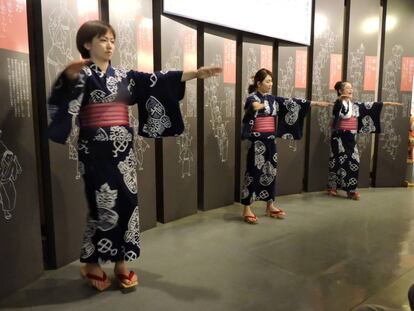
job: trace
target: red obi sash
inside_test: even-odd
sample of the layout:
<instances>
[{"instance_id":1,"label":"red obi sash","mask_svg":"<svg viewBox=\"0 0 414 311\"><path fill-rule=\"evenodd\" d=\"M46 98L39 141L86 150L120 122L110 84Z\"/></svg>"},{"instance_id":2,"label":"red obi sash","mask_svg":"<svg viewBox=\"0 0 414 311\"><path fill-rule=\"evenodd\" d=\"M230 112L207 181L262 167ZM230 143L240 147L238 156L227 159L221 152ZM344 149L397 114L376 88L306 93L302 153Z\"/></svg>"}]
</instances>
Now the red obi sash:
<instances>
[{"instance_id":1,"label":"red obi sash","mask_svg":"<svg viewBox=\"0 0 414 311\"><path fill-rule=\"evenodd\" d=\"M128 107L125 103L119 102L114 102L112 103L97 103L89 104L81 108L79 115L80 119L80 123L81 127L92 128L103 127L118 126L129 125Z\"/></svg>"},{"instance_id":2,"label":"red obi sash","mask_svg":"<svg viewBox=\"0 0 414 311\"><path fill-rule=\"evenodd\" d=\"M356 117L350 117L352 118L344 119L340 119L338 123L338 129L343 130L355 130L355 132L358 128L358 124L357 119Z\"/></svg>"},{"instance_id":3,"label":"red obi sash","mask_svg":"<svg viewBox=\"0 0 414 311\"><path fill-rule=\"evenodd\" d=\"M255 120L255 122L252 130L253 132L270 133L270 132L274 133L275 131L275 117L271 116L267 116L263 117L257 117Z\"/></svg>"}]
</instances>

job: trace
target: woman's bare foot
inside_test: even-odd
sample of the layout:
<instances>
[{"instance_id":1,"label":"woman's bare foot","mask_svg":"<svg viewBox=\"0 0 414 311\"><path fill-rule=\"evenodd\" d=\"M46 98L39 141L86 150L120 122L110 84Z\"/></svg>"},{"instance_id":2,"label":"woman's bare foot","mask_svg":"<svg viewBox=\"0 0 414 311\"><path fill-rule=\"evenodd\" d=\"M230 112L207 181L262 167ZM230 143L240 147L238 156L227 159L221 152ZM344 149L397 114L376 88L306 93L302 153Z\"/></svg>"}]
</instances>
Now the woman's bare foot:
<instances>
[{"instance_id":1,"label":"woman's bare foot","mask_svg":"<svg viewBox=\"0 0 414 311\"><path fill-rule=\"evenodd\" d=\"M96 288L97 290L101 291L105 290L111 286L111 282L110 281L107 277L105 273L99 265L100 264L94 263L88 263L84 265L86 266L81 267L80 272L82 277L86 279L92 287Z\"/></svg>"},{"instance_id":2,"label":"woman's bare foot","mask_svg":"<svg viewBox=\"0 0 414 311\"><path fill-rule=\"evenodd\" d=\"M252 211L250 207L251 206L244 206L243 214L242 215L245 222L249 224L256 224L258 223L258 219L257 217Z\"/></svg>"},{"instance_id":3,"label":"woman's bare foot","mask_svg":"<svg viewBox=\"0 0 414 311\"><path fill-rule=\"evenodd\" d=\"M114 269L115 276L116 276L119 281L121 286L124 287L136 286L138 283L137 275L132 271L128 269L127 269L126 265L124 261L118 261L120 262L116 262Z\"/></svg>"},{"instance_id":4,"label":"woman's bare foot","mask_svg":"<svg viewBox=\"0 0 414 311\"><path fill-rule=\"evenodd\" d=\"M277 207L271 202L272 203L268 203L266 209L266 215L270 217L276 218L283 219L286 214L283 210Z\"/></svg>"}]
</instances>

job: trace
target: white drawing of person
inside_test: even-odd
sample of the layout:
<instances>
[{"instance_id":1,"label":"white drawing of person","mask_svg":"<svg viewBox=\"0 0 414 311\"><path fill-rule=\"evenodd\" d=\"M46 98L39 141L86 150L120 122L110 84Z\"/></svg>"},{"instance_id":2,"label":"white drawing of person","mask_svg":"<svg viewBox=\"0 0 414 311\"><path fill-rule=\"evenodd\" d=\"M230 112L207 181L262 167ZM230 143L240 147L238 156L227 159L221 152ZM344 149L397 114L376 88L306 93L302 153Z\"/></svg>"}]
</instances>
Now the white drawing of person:
<instances>
[{"instance_id":1,"label":"white drawing of person","mask_svg":"<svg viewBox=\"0 0 414 311\"><path fill-rule=\"evenodd\" d=\"M18 175L22 173L22 169L20 165L16 155L6 147L6 145L0 140L0 204L6 220L10 220L12 217L12 211L15 209L16 205L17 194L15 186L15 182ZM2 133L0 130L0 138Z\"/></svg>"},{"instance_id":2,"label":"white drawing of person","mask_svg":"<svg viewBox=\"0 0 414 311\"><path fill-rule=\"evenodd\" d=\"M181 164L182 170L182 179L186 176L191 176L191 164L194 160L193 155L191 148L192 136L191 138L190 129L190 125L185 119L184 121L185 129L183 133L177 139L177 143L179 146L179 161L177 161Z\"/></svg>"},{"instance_id":3,"label":"white drawing of person","mask_svg":"<svg viewBox=\"0 0 414 311\"><path fill-rule=\"evenodd\" d=\"M68 9L67 0L59 0L59 4L51 13L48 17L48 28L51 42L51 46L47 53L47 60L46 58L49 83L50 85L58 74L65 68L66 64L73 60L74 61L72 43L74 40L75 32L78 26L72 14Z\"/></svg>"}]
</instances>

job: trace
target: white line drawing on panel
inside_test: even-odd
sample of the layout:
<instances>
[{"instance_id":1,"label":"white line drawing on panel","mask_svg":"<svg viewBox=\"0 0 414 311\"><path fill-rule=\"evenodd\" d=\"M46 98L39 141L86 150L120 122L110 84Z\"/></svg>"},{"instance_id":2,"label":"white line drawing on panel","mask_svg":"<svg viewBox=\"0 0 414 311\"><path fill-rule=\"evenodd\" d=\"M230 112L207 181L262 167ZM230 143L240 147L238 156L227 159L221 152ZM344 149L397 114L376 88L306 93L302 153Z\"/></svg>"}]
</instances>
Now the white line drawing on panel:
<instances>
[{"instance_id":1,"label":"white line drawing on panel","mask_svg":"<svg viewBox=\"0 0 414 311\"><path fill-rule=\"evenodd\" d=\"M286 62L285 65L285 69L280 69L280 84L278 85L279 91L281 96L289 97L290 99L293 95L294 89L294 60L292 56L290 56ZM289 149L293 150L291 151L296 153L297 149L297 141L292 139L289 139Z\"/></svg>"},{"instance_id":2,"label":"white line drawing on panel","mask_svg":"<svg viewBox=\"0 0 414 311\"><path fill-rule=\"evenodd\" d=\"M397 134L395 129L393 126L393 122L397 117L397 111L396 107L385 106L383 110L381 118L381 122L383 123L383 133L380 134L380 139L383 143L382 149L384 149L391 157L394 161L396 158L398 149L401 143L401 135Z\"/></svg>"},{"instance_id":3,"label":"white line drawing on panel","mask_svg":"<svg viewBox=\"0 0 414 311\"><path fill-rule=\"evenodd\" d=\"M254 76L256 72L260 69L259 66L259 61L260 55L258 56L254 47L250 46L247 50L247 66L245 90L244 91L245 96L244 100L247 98L248 94L248 86L253 83Z\"/></svg>"},{"instance_id":4,"label":"white line drawing on panel","mask_svg":"<svg viewBox=\"0 0 414 311\"><path fill-rule=\"evenodd\" d=\"M126 68L136 68L137 60L137 48L135 43L136 41L135 37L135 33L133 29L135 26L135 21L130 18L122 18L117 22L118 44L117 42L118 47L117 49L120 56L120 63L121 67Z\"/></svg>"},{"instance_id":5,"label":"white line drawing on panel","mask_svg":"<svg viewBox=\"0 0 414 311\"><path fill-rule=\"evenodd\" d=\"M227 130L226 128L229 121L225 121L223 115L223 110L225 110L226 100L222 100L219 98L218 89L220 85L220 80L219 76L208 79L205 83L205 87L204 88L206 101L205 106L210 108L210 123L213 133L218 145L219 150L219 154L222 162L226 162L228 158L228 145L229 143ZM216 54L214 58L214 62L209 65L213 66L217 66L222 67L223 63L222 57L220 54Z\"/></svg>"},{"instance_id":6,"label":"white line drawing on panel","mask_svg":"<svg viewBox=\"0 0 414 311\"><path fill-rule=\"evenodd\" d=\"M314 45L319 46L319 50L314 62L313 69L313 96L316 100L327 101L329 100L334 101L337 96L329 97L328 83L323 82L323 73L330 59L330 55L334 52L336 42L339 36L334 34L335 33L328 28L321 36L318 40L318 44ZM332 109L318 109L318 121L320 130L324 135L324 141L327 145L330 142L331 130L329 125L332 113Z\"/></svg>"},{"instance_id":7,"label":"white line drawing on panel","mask_svg":"<svg viewBox=\"0 0 414 311\"><path fill-rule=\"evenodd\" d=\"M278 86L280 95L283 96L288 97L292 97L293 92L294 88L294 60L292 56L290 56L285 64L285 69L280 68L280 78L281 76L280 82Z\"/></svg>"},{"instance_id":8,"label":"white line drawing on panel","mask_svg":"<svg viewBox=\"0 0 414 311\"><path fill-rule=\"evenodd\" d=\"M191 172L192 162L194 162L193 154L191 149L192 143L193 138L190 132L190 125L186 119L184 119L184 124L185 128L183 133L177 137L177 143L179 146L179 161L178 161L181 165L182 169L182 173L181 177L183 178L186 176L191 177Z\"/></svg>"},{"instance_id":9,"label":"white line drawing on panel","mask_svg":"<svg viewBox=\"0 0 414 311\"><path fill-rule=\"evenodd\" d=\"M384 67L385 72L383 86L383 98L392 101L399 101L399 94L397 84L397 78L398 74L401 70L401 61L404 50L401 45L394 45L392 49L392 55ZM397 119L398 108L393 106L388 106L383 108L383 112L381 116L381 121L383 124L383 133L380 134L380 140L383 144L382 148L390 155L393 160L396 160L397 151L401 143L401 135L397 134L392 122Z\"/></svg>"},{"instance_id":10,"label":"white line drawing on panel","mask_svg":"<svg viewBox=\"0 0 414 311\"><path fill-rule=\"evenodd\" d=\"M196 114L196 81L191 81L186 84L186 113L184 113L184 104L180 102L180 107L182 112L184 127L184 131L181 135L177 137L178 151L178 162L181 166L181 178L190 177L191 175L192 163L194 160L192 149L192 144L193 136L191 135L190 128L191 124L188 122L187 117ZM175 40L172 46L167 60L165 64L165 70L179 70L183 65L182 58L183 50L178 40Z\"/></svg>"},{"instance_id":11,"label":"white line drawing on panel","mask_svg":"<svg viewBox=\"0 0 414 311\"><path fill-rule=\"evenodd\" d=\"M171 50L167 60L165 64L165 70L178 70L183 67L182 66L182 58L181 56L183 52L178 40L175 40L171 48Z\"/></svg>"},{"instance_id":12,"label":"white line drawing on panel","mask_svg":"<svg viewBox=\"0 0 414 311\"><path fill-rule=\"evenodd\" d=\"M385 74L382 88L384 93L383 97L390 101L399 101L399 94L397 84L397 78L398 74L401 70L401 63L402 57L404 50L401 45L395 45L392 49L392 54L390 58L384 67Z\"/></svg>"},{"instance_id":13,"label":"white line drawing on panel","mask_svg":"<svg viewBox=\"0 0 414 311\"><path fill-rule=\"evenodd\" d=\"M129 121L130 125L133 129L134 134L133 139L133 148L137 162L137 169L141 171L144 170L144 156L147 149L150 149L150 146L143 137L138 135L138 126L139 122L138 120L133 113L133 109L130 105L130 107L128 107L129 117Z\"/></svg>"},{"instance_id":14,"label":"white line drawing on panel","mask_svg":"<svg viewBox=\"0 0 414 311\"><path fill-rule=\"evenodd\" d=\"M15 185L15 181L17 180L17 176L22 173L22 169L17 157L12 151L7 148L7 147L1 139L2 132L0 129L0 197L0 203L4 216L5 220L11 220L13 216L12 213L16 206L17 193Z\"/></svg>"},{"instance_id":15,"label":"white line drawing on panel","mask_svg":"<svg viewBox=\"0 0 414 311\"><path fill-rule=\"evenodd\" d=\"M353 98L359 98L362 91L364 71L365 48L362 42L358 49L354 52L350 53L351 57L350 62L349 76L352 83L353 89Z\"/></svg>"},{"instance_id":16,"label":"white line drawing on panel","mask_svg":"<svg viewBox=\"0 0 414 311\"><path fill-rule=\"evenodd\" d=\"M187 82L186 89L186 117L191 118L196 118L197 116L197 106L196 108L197 102L197 86L196 81L189 81L191 82Z\"/></svg>"},{"instance_id":17,"label":"white line drawing on panel","mask_svg":"<svg viewBox=\"0 0 414 311\"><path fill-rule=\"evenodd\" d=\"M74 17L68 9L67 0L59 0L59 5L56 5L55 9L51 12L47 19L48 23L47 26L51 42L51 46L48 51L46 56L47 68L47 73L49 81L49 85L52 85L54 80L63 70L68 63L74 60L73 52L73 42L75 42L75 34L78 26Z\"/></svg>"},{"instance_id":18,"label":"white line drawing on panel","mask_svg":"<svg viewBox=\"0 0 414 311\"><path fill-rule=\"evenodd\" d=\"M410 109L410 104L412 99L412 95L411 92L409 93L401 93L401 97L402 97L401 103L403 103L402 110L402 114L404 117L408 117L410 116L409 107Z\"/></svg>"},{"instance_id":19,"label":"white line drawing on panel","mask_svg":"<svg viewBox=\"0 0 414 311\"><path fill-rule=\"evenodd\" d=\"M235 105L234 96L235 92L234 87L226 86L224 87L225 97L225 102L226 118L234 118L235 116Z\"/></svg>"},{"instance_id":20,"label":"white line drawing on panel","mask_svg":"<svg viewBox=\"0 0 414 311\"><path fill-rule=\"evenodd\" d=\"M75 59L73 52L73 42L75 42L75 36L78 26L74 17L68 9L68 4L67 0L59 0L59 4L50 14L47 18L47 26L51 43L51 45L46 55L47 74L49 85L52 85L54 80L63 70L67 64ZM81 175L79 169L79 165L77 151L77 144L79 132L79 128L76 121L76 116L74 116L72 120L72 129L68 141L68 159L76 161L76 172L75 179L79 179Z\"/></svg>"},{"instance_id":21,"label":"white line drawing on panel","mask_svg":"<svg viewBox=\"0 0 414 311\"><path fill-rule=\"evenodd\" d=\"M363 96L364 98L370 97L370 100L366 101L373 101L373 94L365 94L365 97L362 93L363 87L364 69L365 53L366 49L362 42L356 51L350 53L350 57L349 78L352 83L353 87L353 94L354 98L360 98L364 102ZM364 151L368 146L370 142L371 138L371 134L367 133L358 133L357 138L358 149L360 157Z\"/></svg>"}]
</instances>

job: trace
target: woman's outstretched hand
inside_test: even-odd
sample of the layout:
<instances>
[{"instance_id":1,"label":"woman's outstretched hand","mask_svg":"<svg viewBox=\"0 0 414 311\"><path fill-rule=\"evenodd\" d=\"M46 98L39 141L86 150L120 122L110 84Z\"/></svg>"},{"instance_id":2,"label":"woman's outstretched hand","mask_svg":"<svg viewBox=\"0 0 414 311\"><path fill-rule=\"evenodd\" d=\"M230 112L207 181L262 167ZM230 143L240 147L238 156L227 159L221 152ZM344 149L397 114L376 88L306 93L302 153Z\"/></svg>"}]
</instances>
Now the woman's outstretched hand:
<instances>
[{"instance_id":1,"label":"woman's outstretched hand","mask_svg":"<svg viewBox=\"0 0 414 311\"><path fill-rule=\"evenodd\" d=\"M386 106L400 106L404 105L402 103L394 102L383 102L383 105Z\"/></svg>"},{"instance_id":2,"label":"woman's outstretched hand","mask_svg":"<svg viewBox=\"0 0 414 311\"><path fill-rule=\"evenodd\" d=\"M181 81L187 81L196 78L203 79L211 77L216 76L222 73L222 68L220 67L213 67L208 66L204 67L200 67L199 69L192 71L184 71L182 75Z\"/></svg>"},{"instance_id":3,"label":"woman's outstretched hand","mask_svg":"<svg viewBox=\"0 0 414 311\"><path fill-rule=\"evenodd\" d=\"M66 76L69 80L74 80L78 79L80 71L88 62L88 60L77 60L79 61L74 61L68 64L64 71L64 72Z\"/></svg>"},{"instance_id":4,"label":"woman's outstretched hand","mask_svg":"<svg viewBox=\"0 0 414 311\"><path fill-rule=\"evenodd\" d=\"M311 105L313 106L324 107L332 107L333 105L334 104L329 102L315 101L311 101Z\"/></svg>"},{"instance_id":5,"label":"woman's outstretched hand","mask_svg":"<svg viewBox=\"0 0 414 311\"><path fill-rule=\"evenodd\" d=\"M221 67L200 67L197 71L197 78L202 79L208 78L213 76L217 76L223 72L221 71L223 71Z\"/></svg>"}]
</instances>

